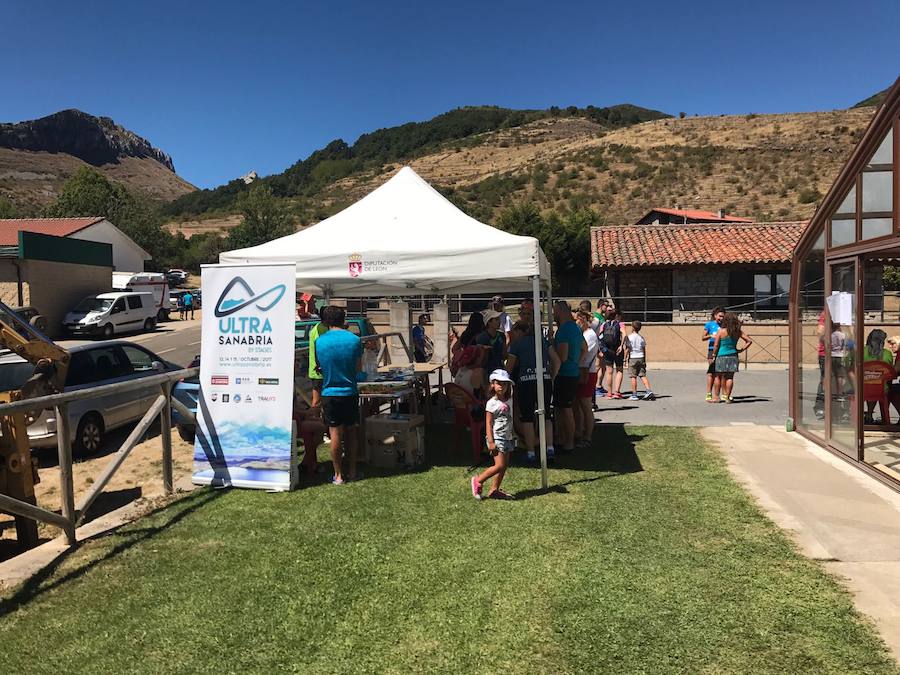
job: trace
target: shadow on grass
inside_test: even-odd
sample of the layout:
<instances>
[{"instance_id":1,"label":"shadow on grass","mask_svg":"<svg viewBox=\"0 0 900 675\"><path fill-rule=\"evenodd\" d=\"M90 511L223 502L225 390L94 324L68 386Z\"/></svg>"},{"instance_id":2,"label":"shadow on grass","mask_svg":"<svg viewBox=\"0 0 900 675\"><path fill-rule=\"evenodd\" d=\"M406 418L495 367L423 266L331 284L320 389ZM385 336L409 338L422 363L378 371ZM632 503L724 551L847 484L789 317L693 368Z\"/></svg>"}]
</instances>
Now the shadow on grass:
<instances>
[{"instance_id":1,"label":"shadow on grass","mask_svg":"<svg viewBox=\"0 0 900 675\"><path fill-rule=\"evenodd\" d=\"M142 521L170 508L176 511L168 520L156 526L130 529L120 535L124 540L99 557L92 559L86 559L65 574L47 583L66 561L83 549L85 544L118 534L127 523L95 537L82 541L60 553L54 560L30 578L11 596L0 600L0 618L13 612L47 592L83 576L96 566L119 555L136 545L151 539L224 494L228 489L219 489L203 491L186 497L178 502L164 506L141 517ZM177 508L187 503L183 508Z\"/></svg>"}]
</instances>

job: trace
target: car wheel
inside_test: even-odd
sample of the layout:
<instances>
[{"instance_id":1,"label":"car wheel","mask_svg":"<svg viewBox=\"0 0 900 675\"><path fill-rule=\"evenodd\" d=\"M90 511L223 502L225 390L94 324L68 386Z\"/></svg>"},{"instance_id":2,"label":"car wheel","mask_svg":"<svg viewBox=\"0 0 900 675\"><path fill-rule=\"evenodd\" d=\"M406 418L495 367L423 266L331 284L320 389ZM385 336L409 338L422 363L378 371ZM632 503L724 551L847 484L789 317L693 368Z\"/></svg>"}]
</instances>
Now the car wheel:
<instances>
[{"instance_id":1,"label":"car wheel","mask_svg":"<svg viewBox=\"0 0 900 675\"><path fill-rule=\"evenodd\" d=\"M102 333L103 337L107 339L112 338L115 332L113 324L106 324L103 328Z\"/></svg>"},{"instance_id":2,"label":"car wheel","mask_svg":"<svg viewBox=\"0 0 900 675\"><path fill-rule=\"evenodd\" d=\"M76 455L81 456L88 456L97 453L101 448L104 438L104 430L102 418L95 413L89 413L82 418L78 425L75 438L74 449Z\"/></svg>"},{"instance_id":3,"label":"car wheel","mask_svg":"<svg viewBox=\"0 0 900 675\"><path fill-rule=\"evenodd\" d=\"M195 441L195 431L196 429L194 425L190 425L178 424L176 426L178 433L182 440L188 443L193 444Z\"/></svg>"},{"instance_id":4,"label":"car wheel","mask_svg":"<svg viewBox=\"0 0 900 675\"><path fill-rule=\"evenodd\" d=\"M150 332L154 330L156 325L156 320L152 318L147 318L144 323L144 329L146 332Z\"/></svg>"},{"instance_id":5,"label":"car wheel","mask_svg":"<svg viewBox=\"0 0 900 675\"><path fill-rule=\"evenodd\" d=\"M169 318L169 314L167 310L161 308L158 310L157 317L157 323L166 322Z\"/></svg>"}]
</instances>

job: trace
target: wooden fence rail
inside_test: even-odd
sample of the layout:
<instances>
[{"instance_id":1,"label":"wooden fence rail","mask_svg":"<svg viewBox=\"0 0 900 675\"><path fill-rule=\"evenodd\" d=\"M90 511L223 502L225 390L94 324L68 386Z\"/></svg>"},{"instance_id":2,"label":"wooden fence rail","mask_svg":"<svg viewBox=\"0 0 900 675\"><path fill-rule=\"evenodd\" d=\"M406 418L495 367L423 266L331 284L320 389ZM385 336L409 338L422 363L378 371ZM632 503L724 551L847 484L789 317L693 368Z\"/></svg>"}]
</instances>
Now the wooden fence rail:
<instances>
[{"instance_id":1,"label":"wooden fence rail","mask_svg":"<svg viewBox=\"0 0 900 675\"><path fill-rule=\"evenodd\" d=\"M6 416L16 412L55 409L57 425L57 444L60 472L61 514L0 494L0 510L53 525L64 529L69 545L76 543L76 529L82 522L90 507L158 416L161 421L162 455L162 476L166 495L173 492L173 480L171 440L171 410L173 406L187 419L194 420L193 412L171 396L172 384L179 380L198 376L199 368L192 368L145 377L134 380L24 400L0 405L0 416ZM76 508L73 481L70 421L68 415L68 405L74 401L92 399L111 394L122 394L155 385L160 388L160 394L117 451L87 494L82 497Z\"/></svg>"}]
</instances>

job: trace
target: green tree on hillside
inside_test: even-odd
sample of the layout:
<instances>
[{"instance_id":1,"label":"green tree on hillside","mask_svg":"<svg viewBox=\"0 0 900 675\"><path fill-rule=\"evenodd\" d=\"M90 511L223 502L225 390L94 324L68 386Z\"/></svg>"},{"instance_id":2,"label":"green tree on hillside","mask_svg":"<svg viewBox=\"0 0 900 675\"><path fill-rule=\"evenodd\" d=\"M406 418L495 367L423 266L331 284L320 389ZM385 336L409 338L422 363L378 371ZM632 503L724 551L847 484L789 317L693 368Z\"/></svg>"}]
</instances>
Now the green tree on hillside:
<instances>
[{"instance_id":1,"label":"green tree on hillside","mask_svg":"<svg viewBox=\"0 0 900 675\"><path fill-rule=\"evenodd\" d=\"M17 211L10 200L6 197L0 196L0 218L14 218L18 217Z\"/></svg>"},{"instance_id":2,"label":"green tree on hillside","mask_svg":"<svg viewBox=\"0 0 900 675\"><path fill-rule=\"evenodd\" d=\"M233 249L251 247L279 237L285 236L295 231L291 217L283 208L268 186L259 184L239 196L236 206L243 215L243 221L230 231L228 238L228 246Z\"/></svg>"},{"instance_id":3,"label":"green tree on hillside","mask_svg":"<svg viewBox=\"0 0 900 675\"><path fill-rule=\"evenodd\" d=\"M111 181L93 168L83 166L64 184L56 201L45 209L46 215L52 217L71 217L104 216L151 255L155 268L164 266L172 254L172 235L162 228L159 215L145 200L132 194L122 184Z\"/></svg>"},{"instance_id":4,"label":"green tree on hillside","mask_svg":"<svg viewBox=\"0 0 900 675\"><path fill-rule=\"evenodd\" d=\"M536 205L529 201L508 207L501 212L496 223L498 227L515 234L537 238L552 268L554 287L558 289L577 290L588 281L590 262L590 227L599 223L599 214L591 209L581 209L559 213L555 210L543 215Z\"/></svg>"}]
</instances>

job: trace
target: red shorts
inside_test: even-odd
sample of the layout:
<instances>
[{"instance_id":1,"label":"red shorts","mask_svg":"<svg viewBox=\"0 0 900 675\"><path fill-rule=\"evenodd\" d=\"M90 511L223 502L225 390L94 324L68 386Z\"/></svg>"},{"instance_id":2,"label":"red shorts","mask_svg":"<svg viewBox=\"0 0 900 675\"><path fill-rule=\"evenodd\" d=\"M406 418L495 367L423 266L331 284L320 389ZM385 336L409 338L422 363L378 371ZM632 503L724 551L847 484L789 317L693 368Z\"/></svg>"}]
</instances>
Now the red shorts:
<instances>
[{"instance_id":1,"label":"red shorts","mask_svg":"<svg viewBox=\"0 0 900 675\"><path fill-rule=\"evenodd\" d=\"M577 398L588 399L592 398L596 387L598 374L596 372L588 373L587 380L583 383L579 383L576 394Z\"/></svg>"}]
</instances>

